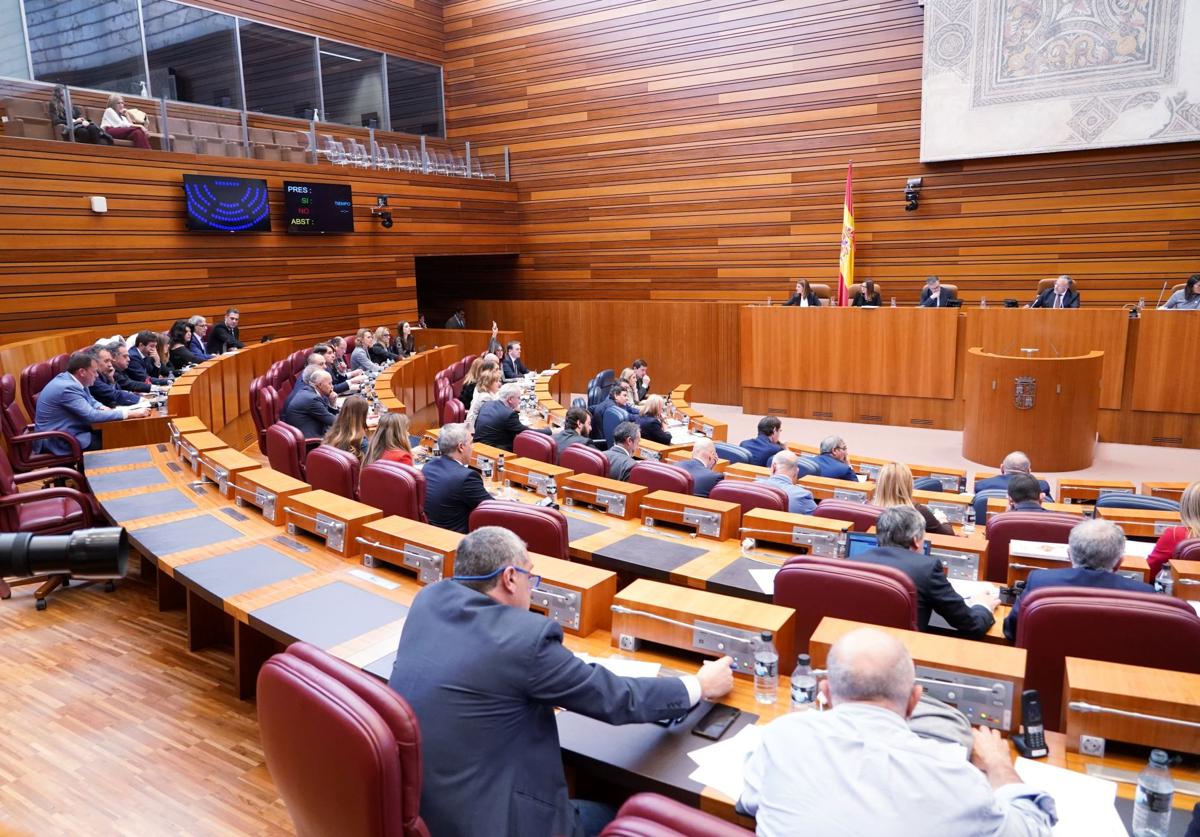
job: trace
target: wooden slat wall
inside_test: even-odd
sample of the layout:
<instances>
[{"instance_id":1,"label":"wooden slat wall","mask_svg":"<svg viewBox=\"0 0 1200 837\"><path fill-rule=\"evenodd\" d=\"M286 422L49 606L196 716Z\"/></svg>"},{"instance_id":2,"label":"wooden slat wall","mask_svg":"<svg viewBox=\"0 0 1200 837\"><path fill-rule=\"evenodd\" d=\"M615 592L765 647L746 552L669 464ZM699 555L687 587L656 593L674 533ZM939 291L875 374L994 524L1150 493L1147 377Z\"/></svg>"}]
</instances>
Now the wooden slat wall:
<instances>
[{"instance_id":1,"label":"wooden slat wall","mask_svg":"<svg viewBox=\"0 0 1200 837\"><path fill-rule=\"evenodd\" d=\"M232 303L242 310L243 337L254 341L262 335L317 337L416 317L414 254L513 253L516 249L516 189L509 183L375 172L329 166L309 166L0 138L0 336L7 342L51 330L111 326L113 334L161 318L164 328L182 312L203 313L211 319ZM231 235L190 233L184 229L182 173L221 174L266 178L271 192L273 233ZM354 190L356 234L339 236L295 236L283 232L281 183L286 179L349 183ZM390 194L395 226L386 231L369 214L379 194ZM106 195L109 209L104 216L89 212L88 195Z\"/></svg>"},{"instance_id":2,"label":"wooden slat wall","mask_svg":"<svg viewBox=\"0 0 1200 837\"><path fill-rule=\"evenodd\" d=\"M444 6L449 135L470 138L490 150L509 144L522 200L522 257L515 276L450 276L443 290L465 297L683 299L781 298L796 276L835 281L847 160L854 160L859 278L878 278L902 304L915 302L924 276L935 273L958 285L963 299L1032 298L1037 279L1067 272L1077 277L1085 305L1154 301L1164 280L1180 282L1200 264L1200 144L1193 143L920 165L919 154L922 11L915 0L705 0L693 2L452 0ZM904 212L904 182L915 175L925 179L918 212Z\"/></svg>"}]
</instances>

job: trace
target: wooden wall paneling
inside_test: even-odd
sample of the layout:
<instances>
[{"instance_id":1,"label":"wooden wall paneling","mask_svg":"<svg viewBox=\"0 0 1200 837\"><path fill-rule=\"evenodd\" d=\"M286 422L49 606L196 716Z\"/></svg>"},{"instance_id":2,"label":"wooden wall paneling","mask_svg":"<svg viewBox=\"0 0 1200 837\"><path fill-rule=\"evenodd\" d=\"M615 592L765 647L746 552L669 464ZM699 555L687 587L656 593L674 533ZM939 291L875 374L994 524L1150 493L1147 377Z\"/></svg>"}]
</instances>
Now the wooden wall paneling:
<instances>
[{"instance_id":1,"label":"wooden wall paneling","mask_svg":"<svg viewBox=\"0 0 1200 837\"><path fill-rule=\"evenodd\" d=\"M1189 382L1194 380L1190 373L1193 358L1200 357L1200 320L1193 313L1185 311L1145 311L1140 321L1138 341L1134 367L1132 409L1159 412L1177 412L1200 413L1200 388Z\"/></svg>"}]
</instances>

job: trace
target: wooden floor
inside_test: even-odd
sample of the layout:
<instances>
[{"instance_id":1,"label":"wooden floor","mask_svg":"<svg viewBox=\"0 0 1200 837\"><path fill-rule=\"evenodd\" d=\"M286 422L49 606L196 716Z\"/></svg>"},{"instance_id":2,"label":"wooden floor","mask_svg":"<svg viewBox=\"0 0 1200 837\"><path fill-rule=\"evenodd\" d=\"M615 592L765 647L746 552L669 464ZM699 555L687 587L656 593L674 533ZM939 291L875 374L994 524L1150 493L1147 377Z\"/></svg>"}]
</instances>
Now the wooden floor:
<instances>
[{"instance_id":1,"label":"wooden floor","mask_svg":"<svg viewBox=\"0 0 1200 837\"><path fill-rule=\"evenodd\" d=\"M289 834L295 833L264 764L254 702L237 700L232 690L232 653L222 650L188 653L183 612L158 613L150 588L133 577L119 583L116 591L107 595L99 585L53 593L47 611L35 612L31 587L15 588L12 599L0 602L0 636L4 647L0 719L0 834L143 835ZM136 576L136 558L131 558L130 575Z\"/></svg>"}]
</instances>

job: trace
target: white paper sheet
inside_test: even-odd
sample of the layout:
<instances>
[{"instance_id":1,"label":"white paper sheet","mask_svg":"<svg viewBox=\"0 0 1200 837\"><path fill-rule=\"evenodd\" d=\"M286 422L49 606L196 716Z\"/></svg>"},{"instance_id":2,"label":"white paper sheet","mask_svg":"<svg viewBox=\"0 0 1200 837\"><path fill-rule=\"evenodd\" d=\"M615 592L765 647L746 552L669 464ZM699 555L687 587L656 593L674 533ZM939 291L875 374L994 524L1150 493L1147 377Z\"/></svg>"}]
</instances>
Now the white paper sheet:
<instances>
[{"instance_id":1,"label":"white paper sheet","mask_svg":"<svg viewBox=\"0 0 1200 837\"><path fill-rule=\"evenodd\" d=\"M1037 761L1018 757L1014 767L1024 783L1049 793L1054 798L1059 820L1053 831L1054 837L1127 837L1127 832L1115 807L1116 787L1115 783Z\"/></svg>"},{"instance_id":2,"label":"white paper sheet","mask_svg":"<svg viewBox=\"0 0 1200 837\"><path fill-rule=\"evenodd\" d=\"M1199 617L1200 615L1200 601L1194 600L1188 602L1193 608L1196 612Z\"/></svg>"},{"instance_id":3,"label":"white paper sheet","mask_svg":"<svg viewBox=\"0 0 1200 837\"><path fill-rule=\"evenodd\" d=\"M739 798L744 784L744 770L746 761L759 744L761 737L761 728L752 724L744 727L735 735L730 738L690 752L689 757L699 766L688 777L694 781L715 789L735 801Z\"/></svg>"},{"instance_id":4,"label":"white paper sheet","mask_svg":"<svg viewBox=\"0 0 1200 837\"><path fill-rule=\"evenodd\" d=\"M966 600L984 591L996 592L996 586L990 582L982 581L974 581L962 579L948 578L949 582L956 592Z\"/></svg>"},{"instance_id":5,"label":"white paper sheet","mask_svg":"<svg viewBox=\"0 0 1200 837\"><path fill-rule=\"evenodd\" d=\"M775 577L779 569L769 568L752 568L747 570L755 582L765 594L773 596Z\"/></svg>"},{"instance_id":6,"label":"white paper sheet","mask_svg":"<svg viewBox=\"0 0 1200 837\"><path fill-rule=\"evenodd\" d=\"M585 662L601 666L618 676L627 677L657 677L661 669L661 664L650 662L609 657L595 657L586 653L580 652L575 655Z\"/></svg>"}]
</instances>

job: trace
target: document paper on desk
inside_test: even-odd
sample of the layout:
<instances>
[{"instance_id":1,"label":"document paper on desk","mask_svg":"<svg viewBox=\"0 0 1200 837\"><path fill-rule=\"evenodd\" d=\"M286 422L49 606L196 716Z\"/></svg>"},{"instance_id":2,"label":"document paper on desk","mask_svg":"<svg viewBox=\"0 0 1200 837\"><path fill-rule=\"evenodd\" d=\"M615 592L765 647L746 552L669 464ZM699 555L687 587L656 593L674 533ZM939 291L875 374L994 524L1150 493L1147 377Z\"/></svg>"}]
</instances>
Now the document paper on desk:
<instances>
[{"instance_id":1,"label":"document paper on desk","mask_svg":"<svg viewBox=\"0 0 1200 837\"><path fill-rule=\"evenodd\" d=\"M705 786L714 788L736 802L740 796L744 783L744 772L746 761L761 742L761 728L752 724L742 728L738 734L728 739L690 752L689 757L700 766L688 776L694 781Z\"/></svg>"},{"instance_id":2,"label":"document paper on desk","mask_svg":"<svg viewBox=\"0 0 1200 837\"><path fill-rule=\"evenodd\" d=\"M775 579L778 569L760 569L755 568L747 570L751 577L760 588L764 594L773 595Z\"/></svg>"},{"instance_id":3,"label":"document paper on desk","mask_svg":"<svg viewBox=\"0 0 1200 837\"><path fill-rule=\"evenodd\" d=\"M1049 793L1054 799L1059 820L1052 833L1057 837L1126 837L1128 833L1115 806L1117 784L1080 773L1029 759L1017 758L1014 767L1024 783Z\"/></svg>"},{"instance_id":4,"label":"document paper on desk","mask_svg":"<svg viewBox=\"0 0 1200 837\"><path fill-rule=\"evenodd\" d=\"M986 590L996 592L996 586L989 582L949 578L949 582L955 591L966 600ZM954 630L939 613L931 612L930 616L929 625L940 629L949 630Z\"/></svg>"},{"instance_id":5,"label":"document paper on desk","mask_svg":"<svg viewBox=\"0 0 1200 837\"><path fill-rule=\"evenodd\" d=\"M577 652L576 656L586 663L594 664L605 668L615 675L623 677L658 677L662 664L650 662L610 657L596 657L584 652Z\"/></svg>"}]
</instances>

